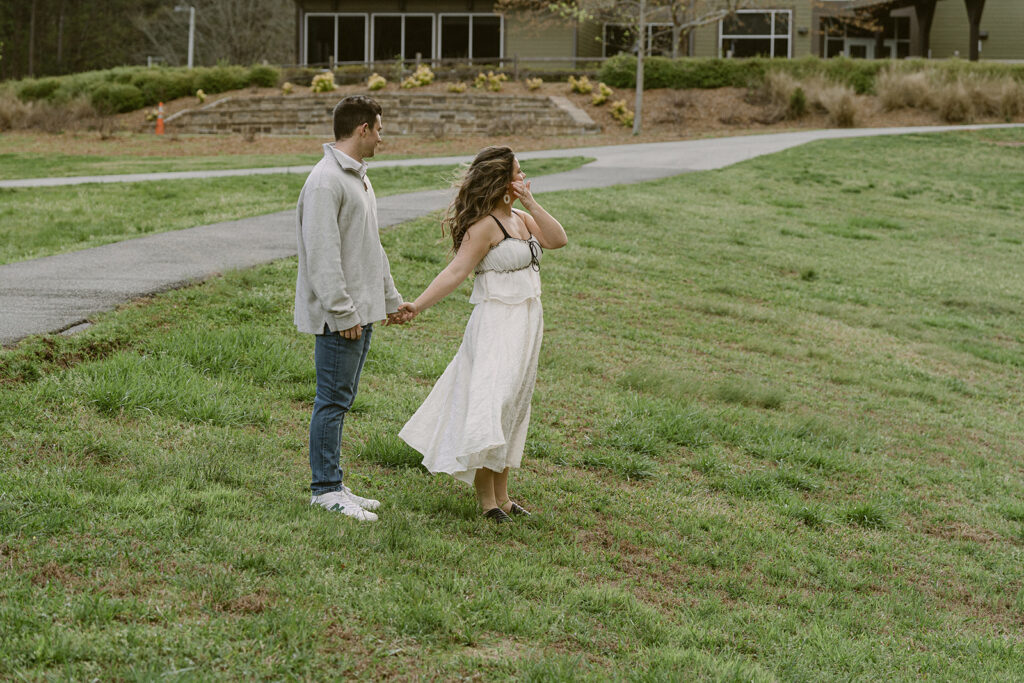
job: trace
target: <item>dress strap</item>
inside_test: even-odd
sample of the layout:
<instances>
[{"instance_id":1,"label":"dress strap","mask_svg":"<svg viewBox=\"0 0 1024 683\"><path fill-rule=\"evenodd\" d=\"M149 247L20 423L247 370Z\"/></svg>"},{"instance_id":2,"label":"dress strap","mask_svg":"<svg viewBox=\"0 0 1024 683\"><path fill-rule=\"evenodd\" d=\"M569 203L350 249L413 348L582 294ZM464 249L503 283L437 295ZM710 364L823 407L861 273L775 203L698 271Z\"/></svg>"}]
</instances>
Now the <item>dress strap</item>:
<instances>
[{"instance_id":1,"label":"dress strap","mask_svg":"<svg viewBox=\"0 0 1024 683\"><path fill-rule=\"evenodd\" d=\"M510 236L507 232L502 224L493 214L489 214L495 221L506 239L510 238Z\"/></svg>"}]
</instances>

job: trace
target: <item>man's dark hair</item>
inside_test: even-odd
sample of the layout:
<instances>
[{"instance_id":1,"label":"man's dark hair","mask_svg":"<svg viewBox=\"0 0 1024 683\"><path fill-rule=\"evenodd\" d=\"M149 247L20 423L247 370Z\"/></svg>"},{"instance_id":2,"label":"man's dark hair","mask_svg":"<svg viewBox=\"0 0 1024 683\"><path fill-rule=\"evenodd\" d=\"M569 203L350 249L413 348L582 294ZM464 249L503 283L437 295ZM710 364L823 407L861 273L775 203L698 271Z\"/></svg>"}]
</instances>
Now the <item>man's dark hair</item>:
<instances>
[{"instance_id":1,"label":"man's dark hair","mask_svg":"<svg viewBox=\"0 0 1024 683\"><path fill-rule=\"evenodd\" d=\"M355 130L364 123L368 124L372 130L376 121L376 117L382 113L382 108L376 100L366 96L358 95L343 98L335 107L333 111L333 127L336 141L350 137Z\"/></svg>"}]
</instances>

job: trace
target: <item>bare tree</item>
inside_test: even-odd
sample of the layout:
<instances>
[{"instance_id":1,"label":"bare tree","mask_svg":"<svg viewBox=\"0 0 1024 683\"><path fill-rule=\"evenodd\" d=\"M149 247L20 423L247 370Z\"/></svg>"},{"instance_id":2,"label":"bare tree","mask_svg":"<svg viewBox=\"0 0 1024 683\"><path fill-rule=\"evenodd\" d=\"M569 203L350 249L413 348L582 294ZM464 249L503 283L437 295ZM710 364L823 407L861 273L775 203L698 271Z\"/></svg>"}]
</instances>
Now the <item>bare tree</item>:
<instances>
[{"instance_id":1,"label":"bare tree","mask_svg":"<svg viewBox=\"0 0 1024 683\"><path fill-rule=\"evenodd\" d=\"M643 92L644 57L650 53L654 38L659 32L648 29L652 21L659 23L671 23L672 57L678 57L681 43L689 40L690 33L699 27L715 23L734 15L741 9L757 6L755 0L560 0L555 2L546 3L548 11L566 18L574 18L578 21L596 21L624 26L627 34L632 36L634 46L632 52L637 55L637 77L633 134L639 134L641 127ZM519 0L521 4L538 5L534 0ZM516 4L516 0L504 0L508 4Z\"/></svg>"},{"instance_id":2,"label":"bare tree","mask_svg":"<svg viewBox=\"0 0 1024 683\"><path fill-rule=\"evenodd\" d=\"M194 6L196 11L195 64L212 65L222 61L234 64L251 64L265 60L275 63L285 63L292 60L295 16L292 0L184 0L184 4ZM182 4L182 0L171 0L150 13L136 19L136 25L147 38L153 52L172 65L186 64L187 58L188 12L174 12L174 6Z\"/></svg>"}]
</instances>

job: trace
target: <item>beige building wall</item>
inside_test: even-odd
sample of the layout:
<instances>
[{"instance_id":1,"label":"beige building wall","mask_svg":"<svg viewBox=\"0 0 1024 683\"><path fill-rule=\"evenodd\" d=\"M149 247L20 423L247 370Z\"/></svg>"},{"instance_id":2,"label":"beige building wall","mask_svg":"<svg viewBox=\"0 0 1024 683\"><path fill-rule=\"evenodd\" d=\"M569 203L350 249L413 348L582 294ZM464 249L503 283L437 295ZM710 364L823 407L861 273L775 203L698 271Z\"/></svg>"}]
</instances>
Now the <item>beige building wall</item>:
<instances>
[{"instance_id":1,"label":"beige building wall","mask_svg":"<svg viewBox=\"0 0 1024 683\"><path fill-rule=\"evenodd\" d=\"M505 56L510 57L517 55L521 58L534 57L572 57L576 55L577 39L575 24L569 22L563 23L547 19L538 19L524 13L508 13L505 18Z\"/></svg>"},{"instance_id":2,"label":"beige building wall","mask_svg":"<svg viewBox=\"0 0 1024 683\"><path fill-rule=\"evenodd\" d=\"M980 59L1024 60L1024 0L987 0L979 29L983 32L988 32L988 38L981 41ZM970 29L966 7L963 0L940 0L937 5L932 29L931 44L933 58L950 58L959 50L959 56L966 59L969 55L970 43Z\"/></svg>"}]
</instances>

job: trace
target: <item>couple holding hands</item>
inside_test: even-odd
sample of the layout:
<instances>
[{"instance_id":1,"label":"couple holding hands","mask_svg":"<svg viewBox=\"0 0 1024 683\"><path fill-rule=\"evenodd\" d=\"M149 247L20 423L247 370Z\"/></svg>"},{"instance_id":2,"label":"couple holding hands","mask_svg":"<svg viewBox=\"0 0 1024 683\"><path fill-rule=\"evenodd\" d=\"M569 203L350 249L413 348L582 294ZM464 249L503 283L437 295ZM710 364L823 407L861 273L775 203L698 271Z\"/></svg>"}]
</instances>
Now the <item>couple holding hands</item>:
<instances>
[{"instance_id":1,"label":"couple holding hands","mask_svg":"<svg viewBox=\"0 0 1024 683\"><path fill-rule=\"evenodd\" d=\"M400 431L399 437L423 455L423 465L432 473L445 473L473 485L484 517L499 524L529 513L508 497L508 471L520 465L526 438L543 329L539 272L542 250L563 247L568 242L563 227L537 203L511 149L491 146L479 152L465 173L442 224L453 240L453 258L413 302L403 301L394 284L378 232L376 197L365 170L382 136L381 106L369 96L350 96L340 101L333 113L335 143L324 144L324 156L309 175L300 194L297 209L298 270L294 320L299 331L315 335L316 392L310 425L311 503L365 521L376 521L380 501L355 495L343 482L339 456L344 418L355 397L360 376L370 345L374 322L405 324L455 290L472 273L476 273L470 301L474 305L460 348L423 403ZM512 208L517 199L527 211Z\"/></svg>"}]
</instances>

